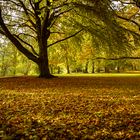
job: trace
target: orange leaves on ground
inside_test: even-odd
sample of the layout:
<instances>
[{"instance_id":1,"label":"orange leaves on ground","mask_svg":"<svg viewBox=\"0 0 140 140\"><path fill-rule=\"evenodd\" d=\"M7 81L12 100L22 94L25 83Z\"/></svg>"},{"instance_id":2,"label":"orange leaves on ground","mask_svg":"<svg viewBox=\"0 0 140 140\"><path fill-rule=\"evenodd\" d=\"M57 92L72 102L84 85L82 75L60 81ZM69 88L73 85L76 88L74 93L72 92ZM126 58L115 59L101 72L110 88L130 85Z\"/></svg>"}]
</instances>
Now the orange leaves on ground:
<instances>
[{"instance_id":1,"label":"orange leaves on ground","mask_svg":"<svg viewBox=\"0 0 140 140\"><path fill-rule=\"evenodd\" d=\"M46 140L62 139L66 140L71 139L93 139L97 140L114 139L140 139L140 82L140 78L135 77L115 77L117 78L109 77L64 77L52 79L41 79L34 77L18 77L14 78L1 78L0 81L0 135L1 139L31 139L36 140L41 139Z\"/></svg>"}]
</instances>

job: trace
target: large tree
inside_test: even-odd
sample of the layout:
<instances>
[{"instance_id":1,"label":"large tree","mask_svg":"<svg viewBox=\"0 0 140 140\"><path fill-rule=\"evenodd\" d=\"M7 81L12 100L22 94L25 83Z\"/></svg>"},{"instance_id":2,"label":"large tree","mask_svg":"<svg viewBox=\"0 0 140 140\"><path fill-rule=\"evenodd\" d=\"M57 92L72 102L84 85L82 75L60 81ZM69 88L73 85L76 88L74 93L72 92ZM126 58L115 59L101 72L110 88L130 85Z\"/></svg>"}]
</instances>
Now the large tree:
<instances>
[{"instance_id":1,"label":"large tree","mask_svg":"<svg viewBox=\"0 0 140 140\"><path fill-rule=\"evenodd\" d=\"M120 13L124 13L123 9L128 6L128 10L130 5L134 5L139 7L139 1L137 0L132 1L122 0L75 0L14 0L0 0L0 33L10 40L19 51L23 53L26 57L34 62L38 65L40 73L40 77L44 77L48 78L52 77L49 70L48 53L48 48L58 43L76 35L84 29L84 30L92 35L94 44L97 44L96 47L100 46L106 50L113 50L116 55L116 50L118 51L125 52L132 49L132 44L128 40L129 33L133 35L135 39L139 38L139 33L129 30L122 25L121 19L127 21L140 27L135 20L129 19ZM75 23L74 27L77 29L74 33L70 32L73 31L72 23ZM69 31L68 36L63 34ZM70 14L73 12L73 15Z\"/></svg>"},{"instance_id":2,"label":"large tree","mask_svg":"<svg viewBox=\"0 0 140 140\"><path fill-rule=\"evenodd\" d=\"M40 77L44 77L49 78L53 77L50 72L49 68L48 55L48 49L49 47L54 45L69 38L74 36L80 32L82 30L77 30L72 34L63 38L58 39L60 40L56 40L52 39L52 34L63 34L61 30L60 32L62 26L61 19L63 16L67 17L69 12L72 10L71 4L71 0L55 0L57 1L51 0L4 0L0 1L0 33L10 40L19 51L23 53L26 57L34 62L38 65L40 73Z\"/></svg>"}]
</instances>

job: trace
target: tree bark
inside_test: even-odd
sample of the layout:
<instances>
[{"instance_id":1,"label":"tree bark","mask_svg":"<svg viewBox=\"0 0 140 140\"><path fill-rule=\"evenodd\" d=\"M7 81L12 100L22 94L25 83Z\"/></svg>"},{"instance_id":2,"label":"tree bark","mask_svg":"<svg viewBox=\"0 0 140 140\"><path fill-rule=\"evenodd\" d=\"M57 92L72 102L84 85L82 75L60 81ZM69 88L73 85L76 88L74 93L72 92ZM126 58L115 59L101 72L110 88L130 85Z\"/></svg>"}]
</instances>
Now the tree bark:
<instances>
[{"instance_id":1,"label":"tree bark","mask_svg":"<svg viewBox=\"0 0 140 140\"><path fill-rule=\"evenodd\" d=\"M51 78L55 76L51 75L49 68L48 56L47 47L45 50L40 52L40 55L39 60L37 64L39 68L40 75L38 76L41 78Z\"/></svg>"},{"instance_id":2,"label":"tree bark","mask_svg":"<svg viewBox=\"0 0 140 140\"><path fill-rule=\"evenodd\" d=\"M117 72L120 73L120 66L117 66Z\"/></svg>"},{"instance_id":3,"label":"tree bark","mask_svg":"<svg viewBox=\"0 0 140 140\"><path fill-rule=\"evenodd\" d=\"M48 62L49 61L45 58L43 58L39 60L38 65L40 74L39 77L42 78L50 78L54 77L54 76L50 74Z\"/></svg>"},{"instance_id":4,"label":"tree bark","mask_svg":"<svg viewBox=\"0 0 140 140\"><path fill-rule=\"evenodd\" d=\"M59 65L57 68L57 74L60 74L61 70Z\"/></svg>"},{"instance_id":5,"label":"tree bark","mask_svg":"<svg viewBox=\"0 0 140 140\"><path fill-rule=\"evenodd\" d=\"M95 73L95 64L93 60L92 65L92 73Z\"/></svg>"},{"instance_id":6,"label":"tree bark","mask_svg":"<svg viewBox=\"0 0 140 140\"><path fill-rule=\"evenodd\" d=\"M89 60L87 60L85 67L84 73L88 73L88 68Z\"/></svg>"},{"instance_id":7,"label":"tree bark","mask_svg":"<svg viewBox=\"0 0 140 140\"><path fill-rule=\"evenodd\" d=\"M109 67L107 66L105 66L105 73L109 73Z\"/></svg>"},{"instance_id":8,"label":"tree bark","mask_svg":"<svg viewBox=\"0 0 140 140\"><path fill-rule=\"evenodd\" d=\"M70 74L70 69L68 64L67 67L67 74Z\"/></svg>"},{"instance_id":9,"label":"tree bark","mask_svg":"<svg viewBox=\"0 0 140 140\"><path fill-rule=\"evenodd\" d=\"M68 55L67 48L66 50L66 55L65 53L66 57L66 64L67 74L71 73L70 72L70 68L69 64Z\"/></svg>"},{"instance_id":10,"label":"tree bark","mask_svg":"<svg viewBox=\"0 0 140 140\"><path fill-rule=\"evenodd\" d=\"M134 65L134 70L137 71L137 67L138 66Z\"/></svg>"}]
</instances>

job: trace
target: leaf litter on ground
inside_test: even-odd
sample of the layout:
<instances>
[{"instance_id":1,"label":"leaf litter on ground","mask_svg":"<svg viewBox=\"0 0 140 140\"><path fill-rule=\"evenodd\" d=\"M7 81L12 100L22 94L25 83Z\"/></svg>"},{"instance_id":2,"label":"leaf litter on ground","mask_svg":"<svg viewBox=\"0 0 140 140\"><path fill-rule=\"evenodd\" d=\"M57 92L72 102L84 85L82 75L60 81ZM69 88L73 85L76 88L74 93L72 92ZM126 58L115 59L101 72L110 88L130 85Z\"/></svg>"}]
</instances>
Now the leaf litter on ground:
<instances>
[{"instance_id":1,"label":"leaf litter on ground","mask_svg":"<svg viewBox=\"0 0 140 140\"><path fill-rule=\"evenodd\" d=\"M15 77L13 78L1 78L0 81L0 139L5 140L15 139L24 140L28 139L35 140L58 140L75 140L79 139L84 140L90 139L97 140L118 140L123 139L132 140L136 140L140 139L140 77L63 77L52 79L42 79L34 77Z\"/></svg>"}]
</instances>

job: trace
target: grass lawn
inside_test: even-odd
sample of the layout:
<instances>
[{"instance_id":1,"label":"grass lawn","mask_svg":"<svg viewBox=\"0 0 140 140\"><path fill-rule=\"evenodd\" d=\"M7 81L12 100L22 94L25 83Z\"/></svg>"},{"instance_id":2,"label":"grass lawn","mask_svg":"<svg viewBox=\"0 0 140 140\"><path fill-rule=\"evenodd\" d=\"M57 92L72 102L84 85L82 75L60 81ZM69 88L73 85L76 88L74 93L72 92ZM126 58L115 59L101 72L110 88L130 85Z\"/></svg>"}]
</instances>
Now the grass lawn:
<instances>
[{"instance_id":1,"label":"grass lawn","mask_svg":"<svg viewBox=\"0 0 140 140\"><path fill-rule=\"evenodd\" d=\"M78 73L64 74L56 74L56 76L63 77L69 76L80 77L140 77L140 72L136 72L130 73L132 72L127 72L125 73Z\"/></svg>"},{"instance_id":2,"label":"grass lawn","mask_svg":"<svg viewBox=\"0 0 140 140\"><path fill-rule=\"evenodd\" d=\"M61 75L60 77L52 79L41 79L34 77L22 77L0 78L0 139L3 140L140 140L140 75L138 74L134 75L130 74L116 75L98 75L90 76L92 75L85 76L81 75L73 76L65 76Z\"/></svg>"}]
</instances>

